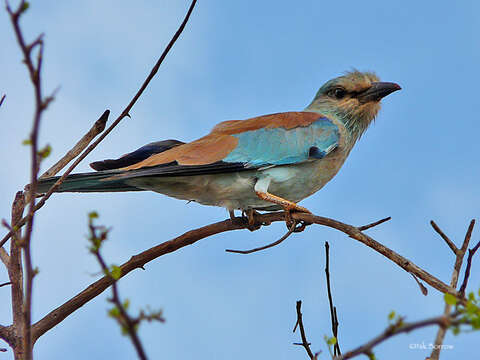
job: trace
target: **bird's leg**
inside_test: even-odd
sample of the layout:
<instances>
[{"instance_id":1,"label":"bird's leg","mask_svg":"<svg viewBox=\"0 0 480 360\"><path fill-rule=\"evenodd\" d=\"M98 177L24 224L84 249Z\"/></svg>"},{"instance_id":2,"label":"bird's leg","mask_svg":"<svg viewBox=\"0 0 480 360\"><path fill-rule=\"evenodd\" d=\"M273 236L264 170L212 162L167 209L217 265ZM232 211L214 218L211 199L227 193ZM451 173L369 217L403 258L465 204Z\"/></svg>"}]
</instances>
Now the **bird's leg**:
<instances>
[{"instance_id":1,"label":"bird's leg","mask_svg":"<svg viewBox=\"0 0 480 360\"><path fill-rule=\"evenodd\" d=\"M285 219L287 227L289 230L295 221L292 219L291 212L302 212L312 214L309 210L299 205L294 202L288 200L272 194L267 191L270 180L261 179L256 182L255 187L255 192L258 197L263 200L282 206L285 212ZM301 225L295 232L299 232L304 230L305 226Z\"/></svg>"}]
</instances>

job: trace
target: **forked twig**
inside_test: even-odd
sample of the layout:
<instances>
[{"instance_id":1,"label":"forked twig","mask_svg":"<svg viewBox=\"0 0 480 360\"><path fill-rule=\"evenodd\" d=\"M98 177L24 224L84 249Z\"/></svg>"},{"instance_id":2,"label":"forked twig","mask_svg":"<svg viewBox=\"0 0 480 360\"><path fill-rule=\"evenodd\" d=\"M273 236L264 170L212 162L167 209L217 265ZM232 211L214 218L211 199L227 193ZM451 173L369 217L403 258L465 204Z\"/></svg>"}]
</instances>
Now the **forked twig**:
<instances>
[{"instance_id":1,"label":"forked twig","mask_svg":"<svg viewBox=\"0 0 480 360\"><path fill-rule=\"evenodd\" d=\"M296 331L297 327L300 329L301 339L302 339L302 343L294 343L294 345L300 345L304 347L308 355L311 360L315 360L318 356L314 355L310 348L310 344L307 340L303 323L302 315L301 310L301 304L302 304L301 300L300 300L296 302L296 306L297 320L293 330L294 333Z\"/></svg>"}]
</instances>

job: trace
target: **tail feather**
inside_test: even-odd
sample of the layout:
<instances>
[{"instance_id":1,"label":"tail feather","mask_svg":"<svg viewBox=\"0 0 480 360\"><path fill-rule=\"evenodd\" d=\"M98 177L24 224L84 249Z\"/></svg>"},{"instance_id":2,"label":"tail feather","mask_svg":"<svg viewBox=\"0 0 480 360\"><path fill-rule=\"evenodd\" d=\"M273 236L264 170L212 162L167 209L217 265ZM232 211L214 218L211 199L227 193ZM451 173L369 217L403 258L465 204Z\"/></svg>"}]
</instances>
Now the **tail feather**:
<instances>
[{"instance_id":1,"label":"tail feather","mask_svg":"<svg viewBox=\"0 0 480 360\"><path fill-rule=\"evenodd\" d=\"M113 192L136 191L143 191L143 190L125 183L122 179L115 180L101 181L110 177L116 173L111 171L98 171L100 172L86 173L82 173L69 175L56 191L57 192ZM40 179L38 185L37 193L42 194L47 192L55 183L60 177L48 177L50 178Z\"/></svg>"}]
</instances>

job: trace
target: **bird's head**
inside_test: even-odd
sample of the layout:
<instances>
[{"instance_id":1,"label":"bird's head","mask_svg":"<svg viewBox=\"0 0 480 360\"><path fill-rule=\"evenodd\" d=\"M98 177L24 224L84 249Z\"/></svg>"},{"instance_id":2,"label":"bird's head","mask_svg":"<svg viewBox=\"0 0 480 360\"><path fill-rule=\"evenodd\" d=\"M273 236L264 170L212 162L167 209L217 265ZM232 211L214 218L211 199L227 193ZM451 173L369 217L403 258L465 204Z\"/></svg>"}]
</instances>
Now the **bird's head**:
<instances>
[{"instance_id":1,"label":"bird's head","mask_svg":"<svg viewBox=\"0 0 480 360\"><path fill-rule=\"evenodd\" d=\"M347 128L357 137L361 135L376 116L380 108L380 100L391 93L402 88L397 84L389 82L380 82L378 77L373 72L365 72L353 71L341 76L328 81L320 88L311 104L307 107L306 111L315 111L327 115L332 115L344 123Z\"/></svg>"}]
</instances>

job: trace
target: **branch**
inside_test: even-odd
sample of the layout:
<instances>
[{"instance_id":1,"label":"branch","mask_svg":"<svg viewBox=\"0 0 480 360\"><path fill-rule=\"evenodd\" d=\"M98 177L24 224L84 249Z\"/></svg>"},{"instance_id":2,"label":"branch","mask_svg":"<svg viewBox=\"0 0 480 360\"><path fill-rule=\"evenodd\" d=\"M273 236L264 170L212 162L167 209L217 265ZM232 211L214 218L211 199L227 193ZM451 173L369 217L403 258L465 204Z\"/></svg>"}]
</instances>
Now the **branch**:
<instances>
[{"instance_id":1,"label":"branch","mask_svg":"<svg viewBox=\"0 0 480 360\"><path fill-rule=\"evenodd\" d=\"M292 217L297 220L322 225L336 229L346 234L352 238L370 247L395 263L408 272L412 273L442 293L450 293L457 296L456 290L422 269L410 261L359 231L357 227L328 218L302 213L292 213ZM223 232L248 228L248 222L233 221L229 219L189 231L178 237L151 248L131 257L131 259L120 266L122 277L137 268L143 268L145 264L161 256L172 252L210 236ZM103 277L92 284L74 297L55 309L33 325L33 342L41 336L79 308L100 294L112 284L111 280L107 277ZM258 225L278 221L285 221L284 211L264 214L259 214L256 218Z\"/></svg>"},{"instance_id":2,"label":"branch","mask_svg":"<svg viewBox=\"0 0 480 360\"><path fill-rule=\"evenodd\" d=\"M471 236L475 222L475 220L471 220L468 228L461 248L457 248L455 244L449 239L435 223L431 221L432 226L438 234L442 237L452 250L456 256L455 259L454 267L451 278L450 285L453 289L457 287L460 270L462 266L463 261ZM446 327L439 327L435 340L435 345L432 351L429 360L438 360L440 355L441 347L440 345L443 344L446 332ZM451 311L451 305L446 302L444 309L444 316L449 316ZM464 294L460 290L459 295L460 299L464 297ZM467 272L464 281L468 279Z\"/></svg>"},{"instance_id":3,"label":"branch","mask_svg":"<svg viewBox=\"0 0 480 360\"><path fill-rule=\"evenodd\" d=\"M333 304L330 282L329 261L329 244L326 240L325 244L326 262L325 269L327 288L329 303L331 319L332 329L332 333L335 338L334 351L334 356L341 355L341 352L338 341L338 324L339 326L337 315L336 308Z\"/></svg>"},{"instance_id":4,"label":"branch","mask_svg":"<svg viewBox=\"0 0 480 360\"><path fill-rule=\"evenodd\" d=\"M256 248L248 250L239 250L227 249L225 250L226 252L243 254L248 254L264 250L275 246L279 244L288 238L295 230L296 226L296 222L293 222L292 225L285 235L283 235L280 239L276 241L261 247Z\"/></svg>"},{"instance_id":5,"label":"branch","mask_svg":"<svg viewBox=\"0 0 480 360\"><path fill-rule=\"evenodd\" d=\"M21 354L28 360L33 358L32 352L31 327L32 291L35 272L32 265L31 252L31 240L34 223L35 206L36 201L35 196L38 183L38 174L40 165L41 157L38 150L38 139L41 117L51 101L53 100L53 96L43 97L42 93L41 78L41 74L43 59L43 39L41 35L31 43L27 44L24 39L19 23L20 16L28 9L28 3L22 0L14 12L6 1L6 9L10 18L18 44L23 54L23 61L28 70L34 91L35 108L32 127L29 138L29 142L31 149L31 163L28 213L25 234L21 242L21 246L23 250L26 277L25 284L25 291L23 299L23 314L21 334L23 341L23 349L15 349L16 355ZM36 60L32 60L32 50L38 47ZM13 229L18 224L12 224ZM13 325L17 327L19 323Z\"/></svg>"},{"instance_id":6,"label":"branch","mask_svg":"<svg viewBox=\"0 0 480 360\"><path fill-rule=\"evenodd\" d=\"M432 227L442 238L450 248L455 255L457 254L459 250L456 246L450 239L438 226L432 219L430 222L430 223Z\"/></svg>"},{"instance_id":7,"label":"branch","mask_svg":"<svg viewBox=\"0 0 480 360\"><path fill-rule=\"evenodd\" d=\"M138 324L128 314L126 309L127 305L125 305L121 302L117 285L117 279L107 265L100 252L101 244L107 239L108 229L102 226L96 226L92 223L94 218L98 217L97 213L94 212L89 215L89 228L90 234L89 241L91 242L90 251L96 258L100 265L104 274L112 281L112 298L108 300L115 304L114 312L110 311L110 314L115 314L115 317L121 325L123 330L130 338L134 346L138 356L142 360L146 360L147 358L139 337L138 336L136 327Z\"/></svg>"},{"instance_id":8,"label":"branch","mask_svg":"<svg viewBox=\"0 0 480 360\"><path fill-rule=\"evenodd\" d=\"M96 148L99 143L119 124L121 120L129 115L130 111L158 71L166 56L183 31L195 6L197 0L193 0L183 21L169 43L140 88L129 103L113 123L99 136L97 140L90 145L75 161L65 172L50 189L39 201L33 211L38 211L58 188L66 178L87 155ZM30 213L16 225L20 227L22 226L31 219L32 215ZM0 242L0 248L12 235L11 230Z\"/></svg>"},{"instance_id":9,"label":"branch","mask_svg":"<svg viewBox=\"0 0 480 360\"><path fill-rule=\"evenodd\" d=\"M352 350L347 352L340 356L334 358L334 360L343 360L352 358L364 354L372 354L372 349L379 344L390 338L400 334L409 332L416 329L434 325L437 325L445 328L451 325L459 325L465 322L463 319L457 319L458 313L448 316L444 315L415 322L409 323L403 323L402 318L395 324L391 325L379 335L366 343Z\"/></svg>"},{"instance_id":10,"label":"branch","mask_svg":"<svg viewBox=\"0 0 480 360\"><path fill-rule=\"evenodd\" d=\"M0 107L1 107L6 97L6 94L5 94L1 97L0 102Z\"/></svg>"},{"instance_id":11,"label":"branch","mask_svg":"<svg viewBox=\"0 0 480 360\"><path fill-rule=\"evenodd\" d=\"M463 281L459 291L459 292L463 298L464 295L466 290L466 288L470 274L471 265L472 259L474 255L480 246L480 240L473 248L468 250L468 253L467 264Z\"/></svg>"},{"instance_id":12,"label":"branch","mask_svg":"<svg viewBox=\"0 0 480 360\"><path fill-rule=\"evenodd\" d=\"M390 218L392 217L388 217L384 218L375 222L362 226L358 227L358 230L363 231L368 229L379 225L392 219Z\"/></svg>"},{"instance_id":13,"label":"branch","mask_svg":"<svg viewBox=\"0 0 480 360\"><path fill-rule=\"evenodd\" d=\"M105 129L108 118L110 111L106 110L101 116L94 124L88 132L76 143L72 149L67 152L64 156L51 167L40 176L40 179L53 176L63 169L67 164L81 153L90 143L95 137Z\"/></svg>"},{"instance_id":14,"label":"branch","mask_svg":"<svg viewBox=\"0 0 480 360\"><path fill-rule=\"evenodd\" d=\"M302 340L302 343L294 343L294 345L300 345L304 347L308 355L311 360L316 360L318 356L313 354L310 348L310 343L307 341L303 323L301 309L301 304L302 302L300 300L296 302L296 307L297 319L296 324L293 330L294 333L297 329L297 325L299 327Z\"/></svg>"}]
</instances>

